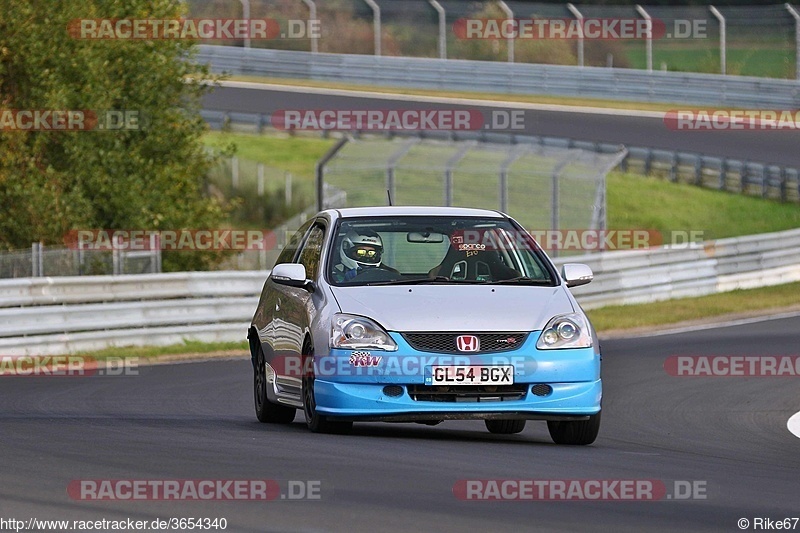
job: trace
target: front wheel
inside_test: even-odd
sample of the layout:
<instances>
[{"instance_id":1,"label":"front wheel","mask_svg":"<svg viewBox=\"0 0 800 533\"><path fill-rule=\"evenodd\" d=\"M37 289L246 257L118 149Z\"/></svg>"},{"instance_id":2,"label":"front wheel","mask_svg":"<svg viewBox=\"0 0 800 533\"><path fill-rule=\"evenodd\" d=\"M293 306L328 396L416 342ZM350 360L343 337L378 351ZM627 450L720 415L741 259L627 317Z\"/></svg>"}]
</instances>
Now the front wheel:
<instances>
[{"instance_id":1,"label":"front wheel","mask_svg":"<svg viewBox=\"0 0 800 533\"><path fill-rule=\"evenodd\" d=\"M354 424L351 422L331 421L325 416L318 413L316 409L316 404L314 390L315 377L313 364L305 362L309 358L313 358L313 350L310 346L306 345L304 349L304 354L303 368L305 369L302 381L302 387L303 409L307 426L313 433L335 433L340 434L349 432Z\"/></svg>"},{"instance_id":2,"label":"front wheel","mask_svg":"<svg viewBox=\"0 0 800 533\"><path fill-rule=\"evenodd\" d=\"M259 345L254 367L254 390L255 408L257 417L260 422L265 423L290 424L295 419L296 409L291 407L275 404L270 402L267 396L267 389L268 385L266 375L266 364L264 356L260 346Z\"/></svg>"},{"instance_id":3,"label":"front wheel","mask_svg":"<svg viewBox=\"0 0 800 533\"><path fill-rule=\"evenodd\" d=\"M549 433L556 444L575 445L587 445L594 442L599 432L601 416L601 411L596 414L589 417L589 420L573 421L547 421Z\"/></svg>"}]
</instances>

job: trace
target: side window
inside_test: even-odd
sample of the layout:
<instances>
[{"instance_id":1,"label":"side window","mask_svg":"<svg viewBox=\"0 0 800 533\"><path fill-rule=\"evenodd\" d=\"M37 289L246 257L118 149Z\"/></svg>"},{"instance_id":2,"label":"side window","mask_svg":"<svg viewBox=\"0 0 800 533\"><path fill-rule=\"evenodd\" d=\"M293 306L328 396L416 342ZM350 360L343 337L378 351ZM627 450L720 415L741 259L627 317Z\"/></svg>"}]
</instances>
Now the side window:
<instances>
[{"instance_id":1,"label":"side window","mask_svg":"<svg viewBox=\"0 0 800 533\"><path fill-rule=\"evenodd\" d=\"M319 266L324 238L324 227L320 225L315 225L309 233L298 259L298 263L303 264L306 269L306 277L309 279L316 279L319 271Z\"/></svg>"},{"instance_id":2,"label":"side window","mask_svg":"<svg viewBox=\"0 0 800 533\"><path fill-rule=\"evenodd\" d=\"M275 264L287 263L291 263L300 244L309 227L313 221L312 219L302 225L294 234L290 239L278 257Z\"/></svg>"}]
</instances>

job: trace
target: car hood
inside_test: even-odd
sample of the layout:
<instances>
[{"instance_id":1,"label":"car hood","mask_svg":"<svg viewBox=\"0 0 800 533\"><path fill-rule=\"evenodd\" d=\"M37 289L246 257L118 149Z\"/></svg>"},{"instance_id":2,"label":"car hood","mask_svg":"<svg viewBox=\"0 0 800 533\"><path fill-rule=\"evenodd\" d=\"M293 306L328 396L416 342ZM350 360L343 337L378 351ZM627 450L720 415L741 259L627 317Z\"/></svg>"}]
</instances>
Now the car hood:
<instances>
[{"instance_id":1,"label":"car hood","mask_svg":"<svg viewBox=\"0 0 800 533\"><path fill-rule=\"evenodd\" d=\"M428 285L420 286L362 287L330 287L343 313L371 317L389 331L405 332L418 331L445 331L516 332L541 330L553 316L574 312L571 302L564 287L509 286L491 285L481 286Z\"/></svg>"}]
</instances>

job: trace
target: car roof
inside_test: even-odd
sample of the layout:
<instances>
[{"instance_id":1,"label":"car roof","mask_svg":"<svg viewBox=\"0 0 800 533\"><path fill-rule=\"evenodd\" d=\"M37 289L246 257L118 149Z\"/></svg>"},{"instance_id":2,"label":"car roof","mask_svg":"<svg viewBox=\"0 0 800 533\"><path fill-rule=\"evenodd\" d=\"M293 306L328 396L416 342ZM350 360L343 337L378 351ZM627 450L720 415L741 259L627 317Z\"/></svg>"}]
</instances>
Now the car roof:
<instances>
[{"instance_id":1,"label":"car roof","mask_svg":"<svg viewBox=\"0 0 800 533\"><path fill-rule=\"evenodd\" d=\"M336 217L394 216L441 216L464 217L505 218L505 215L497 211L473 208L454 207L420 206L378 206L374 207L358 207L329 210L336 213Z\"/></svg>"}]
</instances>

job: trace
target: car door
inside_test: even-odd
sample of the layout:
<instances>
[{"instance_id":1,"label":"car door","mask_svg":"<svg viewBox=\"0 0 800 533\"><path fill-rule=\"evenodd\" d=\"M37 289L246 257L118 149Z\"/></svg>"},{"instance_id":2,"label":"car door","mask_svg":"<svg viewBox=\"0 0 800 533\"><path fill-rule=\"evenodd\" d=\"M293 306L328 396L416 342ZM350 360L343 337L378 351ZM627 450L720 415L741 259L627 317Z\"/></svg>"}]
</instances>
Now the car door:
<instances>
[{"instance_id":1,"label":"car door","mask_svg":"<svg viewBox=\"0 0 800 533\"><path fill-rule=\"evenodd\" d=\"M275 284L276 303L273 321L274 327L274 343L275 353L285 364L278 366L288 369L301 369L303 343L315 310L311 292L303 288ZM305 237L294 262L305 265L307 279L318 280L323 245L325 238L325 225L323 221L315 221ZM300 398L302 383L297 371L276 376L278 386L288 394Z\"/></svg>"},{"instance_id":2,"label":"car door","mask_svg":"<svg viewBox=\"0 0 800 533\"><path fill-rule=\"evenodd\" d=\"M256 331L266 362L275 369L280 367L274 360L276 355L275 350L275 323L276 313L279 309L279 290L282 286L276 283L269 277L265 282L252 324ZM287 263L292 263L297 255L301 244L313 221L311 220L301 226L291 237L277 259L276 264Z\"/></svg>"}]
</instances>

